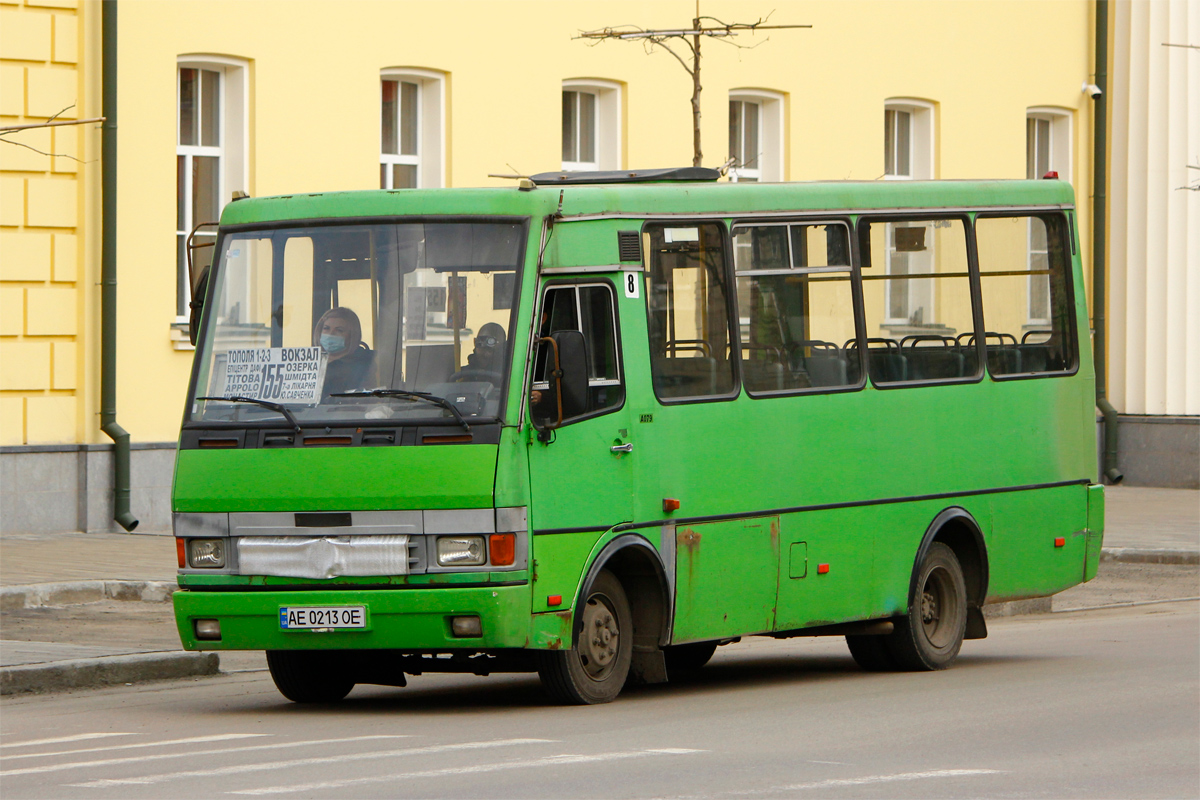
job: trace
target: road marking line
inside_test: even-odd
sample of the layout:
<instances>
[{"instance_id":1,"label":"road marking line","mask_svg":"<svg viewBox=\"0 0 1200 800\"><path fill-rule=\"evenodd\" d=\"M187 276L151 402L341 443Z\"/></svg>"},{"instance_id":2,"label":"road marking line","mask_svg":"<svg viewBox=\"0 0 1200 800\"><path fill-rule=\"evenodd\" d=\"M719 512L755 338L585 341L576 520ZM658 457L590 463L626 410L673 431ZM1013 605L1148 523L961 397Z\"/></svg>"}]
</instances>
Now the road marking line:
<instances>
[{"instance_id":1,"label":"road marking line","mask_svg":"<svg viewBox=\"0 0 1200 800\"><path fill-rule=\"evenodd\" d=\"M331 756L238 765L202 770L194 770L122 779L103 779L70 785L83 788L103 788L128 785L144 785L191 777L210 778L217 776L302 767L320 764L349 762L403 756L488 748L525 744L548 743L554 740L536 739L512 739L408 748ZM340 740L325 740L324 744Z\"/></svg>"},{"instance_id":2,"label":"road marking line","mask_svg":"<svg viewBox=\"0 0 1200 800\"><path fill-rule=\"evenodd\" d=\"M424 778L485 773L527 768L549 767L565 765L605 762L658 755L683 755L708 751L677 748L661 748L636 751L629 751L584 755L563 754L534 759L428 770L349 779L284 786L277 786L233 791L228 793L242 795L257 795L280 794L335 789L366 784Z\"/></svg>"},{"instance_id":3,"label":"road marking line","mask_svg":"<svg viewBox=\"0 0 1200 800\"><path fill-rule=\"evenodd\" d=\"M167 746L174 744L190 744L268 736L273 734L264 734L245 733L241 734L231 734L213 735L181 739L88 748L72 750L14 754L3 757L6 762L18 759L70 755L97 752Z\"/></svg>"},{"instance_id":4,"label":"road marking line","mask_svg":"<svg viewBox=\"0 0 1200 800\"><path fill-rule=\"evenodd\" d=\"M999 774L1004 771L988 769L947 769L885 775L864 776L859 778L832 779L773 787L764 789L735 791L719 793L719 796L744 796L760 794L791 792L813 789L820 789L939 778L962 777L982 775Z\"/></svg>"},{"instance_id":5,"label":"road marking line","mask_svg":"<svg viewBox=\"0 0 1200 800\"><path fill-rule=\"evenodd\" d=\"M110 737L129 736L135 734L129 733L105 732L103 733L90 733L21 742L17 742L0 744L0 748L21 747L35 746L53 744L59 744L71 742Z\"/></svg>"},{"instance_id":6,"label":"road marking line","mask_svg":"<svg viewBox=\"0 0 1200 800\"><path fill-rule=\"evenodd\" d=\"M254 751L282 749L284 748L375 739L408 738L403 735L376 735L334 739L312 740L209 750L197 750L90 761L59 764L0 771L0 777L15 775L45 773L85 767L105 766L177 758L189 758L201 756ZM254 734L260 736L268 736L274 734Z\"/></svg>"}]
</instances>

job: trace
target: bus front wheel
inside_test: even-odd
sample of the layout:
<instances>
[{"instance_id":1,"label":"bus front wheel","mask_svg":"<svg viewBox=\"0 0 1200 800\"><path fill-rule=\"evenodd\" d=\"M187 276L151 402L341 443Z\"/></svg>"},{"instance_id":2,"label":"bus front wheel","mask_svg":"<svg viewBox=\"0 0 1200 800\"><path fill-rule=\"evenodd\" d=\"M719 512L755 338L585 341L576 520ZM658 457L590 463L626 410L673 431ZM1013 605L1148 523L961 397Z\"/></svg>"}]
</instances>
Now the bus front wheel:
<instances>
[{"instance_id":1,"label":"bus front wheel","mask_svg":"<svg viewBox=\"0 0 1200 800\"><path fill-rule=\"evenodd\" d=\"M579 610L579 627L576 647L570 650L544 651L539 654L539 675L544 687L555 701L570 704L594 704L610 702L615 699L625 684L629 671L632 653L632 618L627 598L621 584L611 572L602 569L592 583Z\"/></svg>"},{"instance_id":2,"label":"bus front wheel","mask_svg":"<svg viewBox=\"0 0 1200 800\"><path fill-rule=\"evenodd\" d=\"M955 661L964 638L967 614L967 598L962 568L952 549L943 543L934 541L927 552L918 571L914 595L907 614L897 620L896 630L888 636L888 649L899 668L913 671L945 669Z\"/></svg>"},{"instance_id":3,"label":"bus front wheel","mask_svg":"<svg viewBox=\"0 0 1200 800\"><path fill-rule=\"evenodd\" d=\"M267 651L267 661L270 673L279 691L288 699L297 703L328 703L340 701L352 690L355 684L347 672L336 651L298 650L294 651Z\"/></svg>"}]
</instances>

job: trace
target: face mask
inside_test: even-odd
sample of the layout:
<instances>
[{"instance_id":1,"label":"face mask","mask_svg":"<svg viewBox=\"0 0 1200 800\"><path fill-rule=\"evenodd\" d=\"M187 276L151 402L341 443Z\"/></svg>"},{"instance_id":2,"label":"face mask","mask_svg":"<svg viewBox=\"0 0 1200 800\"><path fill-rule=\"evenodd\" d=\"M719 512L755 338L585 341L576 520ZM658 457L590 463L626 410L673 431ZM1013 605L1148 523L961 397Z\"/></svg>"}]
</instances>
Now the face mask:
<instances>
[{"instance_id":1,"label":"face mask","mask_svg":"<svg viewBox=\"0 0 1200 800\"><path fill-rule=\"evenodd\" d=\"M344 337L330 334L322 334L320 337L320 345L326 352L331 354L342 351L346 345Z\"/></svg>"}]
</instances>

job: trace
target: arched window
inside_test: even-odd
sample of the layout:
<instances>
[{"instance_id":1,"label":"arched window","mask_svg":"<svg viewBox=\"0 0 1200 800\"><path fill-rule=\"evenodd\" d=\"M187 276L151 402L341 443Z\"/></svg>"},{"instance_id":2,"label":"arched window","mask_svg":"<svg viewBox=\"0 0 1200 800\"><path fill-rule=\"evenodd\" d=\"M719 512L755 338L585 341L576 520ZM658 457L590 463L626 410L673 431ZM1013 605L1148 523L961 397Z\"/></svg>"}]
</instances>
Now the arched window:
<instances>
[{"instance_id":1,"label":"arched window","mask_svg":"<svg viewBox=\"0 0 1200 800\"><path fill-rule=\"evenodd\" d=\"M622 124L622 84L614 82L596 79L570 79L562 82L562 170L569 171L613 170L622 168L621 136Z\"/></svg>"},{"instance_id":2,"label":"arched window","mask_svg":"<svg viewBox=\"0 0 1200 800\"><path fill-rule=\"evenodd\" d=\"M730 92L729 111L729 157L734 160L729 175L731 181L782 181L784 177L784 95L764 90L740 89Z\"/></svg>"},{"instance_id":3,"label":"arched window","mask_svg":"<svg viewBox=\"0 0 1200 800\"><path fill-rule=\"evenodd\" d=\"M177 315L182 322L188 318L191 295L187 264L186 239L197 224L218 221L222 209L236 190L248 191L248 145L246 129L248 113L247 62L220 56L191 55L178 57L177 71ZM196 268L211 263L213 247L200 247L193 251ZM207 244L215 241L215 228L206 228L197 234L193 244Z\"/></svg>"},{"instance_id":4,"label":"arched window","mask_svg":"<svg viewBox=\"0 0 1200 800\"><path fill-rule=\"evenodd\" d=\"M444 74L428 70L406 69L387 69L381 74L381 110L380 189L440 188L445 185L444 159Z\"/></svg>"}]
</instances>

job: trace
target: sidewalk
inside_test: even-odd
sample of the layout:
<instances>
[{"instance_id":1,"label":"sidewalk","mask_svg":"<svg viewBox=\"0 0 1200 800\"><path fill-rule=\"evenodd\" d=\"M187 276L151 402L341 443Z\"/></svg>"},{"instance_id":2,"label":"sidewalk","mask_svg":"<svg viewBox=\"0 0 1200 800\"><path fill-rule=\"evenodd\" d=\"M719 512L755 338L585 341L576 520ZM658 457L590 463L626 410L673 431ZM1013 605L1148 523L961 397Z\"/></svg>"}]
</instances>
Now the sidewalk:
<instances>
[{"instance_id":1,"label":"sidewalk","mask_svg":"<svg viewBox=\"0 0 1200 800\"><path fill-rule=\"evenodd\" d=\"M216 653L186 653L180 649L168 595L175 587L176 557L174 538L168 534L6 534L0 537L0 693L38 691L218 673L220 664ZM1106 527L1100 577L1050 599L1006 609L993 609L998 615L1093 608L1200 596L1200 490L1107 487ZM222 655L228 667L261 668L262 654L227 653Z\"/></svg>"}]
</instances>

